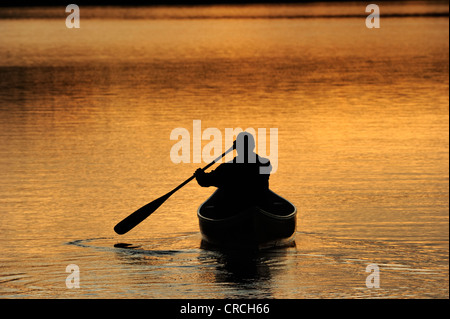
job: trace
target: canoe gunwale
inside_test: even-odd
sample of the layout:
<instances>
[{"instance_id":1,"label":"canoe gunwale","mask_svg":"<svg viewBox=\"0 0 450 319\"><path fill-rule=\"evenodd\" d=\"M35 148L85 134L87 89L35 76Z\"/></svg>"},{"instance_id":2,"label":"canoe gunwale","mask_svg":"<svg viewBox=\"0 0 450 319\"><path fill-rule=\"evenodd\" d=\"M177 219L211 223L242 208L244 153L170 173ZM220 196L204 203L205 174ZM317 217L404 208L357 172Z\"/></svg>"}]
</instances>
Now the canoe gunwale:
<instances>
[{"instance_id":1,"label":"canoe gunwale","mask_svg":"<svg viewBox=\"0 0 450 319\"><path fill-rule=\"evenodd\" d=\"M206 221L213 222L221 222L230 221L234 219L240 219L240 216L247 213L250 210L256 209L261 213L271 218L281 220L286 220L290 219L297 214L297 210L296 206L286 199L269 190L272 194L280 198L287 203L293 207L294 211L286 215L277 215L269 212L257 206L253 206L234 215L229 217L223 218L213 218L207 217L201 214L201 211L204 206L218 191L217 189L207 200L200 205L197 211L198 217Z\"/></svg>"}]
</instances>

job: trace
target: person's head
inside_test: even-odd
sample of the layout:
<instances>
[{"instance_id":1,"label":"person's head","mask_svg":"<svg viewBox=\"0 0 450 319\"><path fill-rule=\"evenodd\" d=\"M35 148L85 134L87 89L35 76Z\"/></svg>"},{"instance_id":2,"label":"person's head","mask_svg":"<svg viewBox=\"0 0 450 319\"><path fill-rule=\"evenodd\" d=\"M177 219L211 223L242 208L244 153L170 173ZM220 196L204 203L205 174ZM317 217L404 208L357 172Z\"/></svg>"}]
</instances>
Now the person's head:
<instances>
[{"instance_id":1,"label":"person's head","mask_svg":"<svg viewBox=\"0 0 450 319\"><path fill-rule=\"evenodd\" d=\"M254 138L251 133L246 132L243 132L239 133L236 139L236 150L239 157L239 155L244 156L245 154L245 150L246 148L248 153L253 153L253 152L255 148L255 142Z\"/></svg>"}]
</instances>

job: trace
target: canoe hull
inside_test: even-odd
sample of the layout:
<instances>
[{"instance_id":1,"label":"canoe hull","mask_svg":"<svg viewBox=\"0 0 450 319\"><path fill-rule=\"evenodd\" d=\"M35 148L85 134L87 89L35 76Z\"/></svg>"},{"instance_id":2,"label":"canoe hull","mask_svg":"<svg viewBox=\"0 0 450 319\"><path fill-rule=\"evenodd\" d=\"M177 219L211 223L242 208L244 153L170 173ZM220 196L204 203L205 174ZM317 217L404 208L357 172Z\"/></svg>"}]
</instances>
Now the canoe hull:
<instances>
[{"instance_id":1,"label":"canoe hull","mask_svg":"<svg viewBox=\"0 0 450 319\"><path fill-rule=\"evenodd\" d=\"M230 217L218 219L213 218L208 210L214 210L214 197L216 193L211 196L206 202L202 204L198 210L199 225L203 241L212 246L239 248L247 248L249 247L261 249L284 246L290 246L295 245L295 239L297 212L296 207L286 200L272 192L270 192L272 206L264 207L254 206L237 213Z\"/></svg>"}]
</instances>

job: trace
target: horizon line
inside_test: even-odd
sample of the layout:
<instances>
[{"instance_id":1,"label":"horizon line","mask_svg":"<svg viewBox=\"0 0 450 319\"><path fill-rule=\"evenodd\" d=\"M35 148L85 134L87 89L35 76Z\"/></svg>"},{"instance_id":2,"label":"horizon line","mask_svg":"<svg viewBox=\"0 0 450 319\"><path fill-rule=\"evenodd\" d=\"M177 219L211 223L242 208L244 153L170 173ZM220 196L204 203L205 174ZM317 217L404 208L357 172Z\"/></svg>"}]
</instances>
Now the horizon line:
<instances>
[{"instance_id":1,"label":"horizon line","mask_svg":"<svg viewBox=\"0 0 450 319\"><path fill-rule=\"evenodd\" d=\"M342 0L285 0L280 2L272 0L247 0L243 1L233 0L192 0L188 1L172 0L153 0L149 1L141 0L112 0L114 1L98 0L91 1L83 0L74 0L73 3L79 6L121 6L125 7L138 6L199 6L222 5L255 5L260 4L271 5L298 5L316 3L344 3L351 2L356 3L360 2L368 5L368 1ZM4 1L0 2L0 7L33 7L66 6L70 4L68 1L52 0L45 1L38 4L36 2L28 0L18 0L16 1ZM430 1L416 0L376 0L380 3L384 3L389 2L393 3L410 2L422 2L427 4L438 3L449 3L449 0L434 0Z\"/></svg>"}]
</instances>

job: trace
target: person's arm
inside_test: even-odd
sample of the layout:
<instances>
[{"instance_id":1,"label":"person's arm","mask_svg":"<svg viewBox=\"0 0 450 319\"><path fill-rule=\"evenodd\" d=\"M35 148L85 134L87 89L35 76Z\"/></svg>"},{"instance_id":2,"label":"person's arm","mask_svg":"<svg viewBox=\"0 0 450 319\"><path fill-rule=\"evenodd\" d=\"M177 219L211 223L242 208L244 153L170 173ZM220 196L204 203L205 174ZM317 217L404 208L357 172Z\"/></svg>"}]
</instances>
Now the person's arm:
<instances>
[{"instance_id":1,"label":"person's arm","mask_svg":"<svg viewBox=\"0 0 450 319\"><path fill-rule=\"evenodd\" d=\"M199 185L203 187L207 187L212 186L210 182L210 178L209 174L204 172L201 168L200 168L195 171L194 175Z\"/></svg>"},{"instance_id":2,"label":"person's arm","mask_svg":"<svg viewBox=\"0 0 450 319\"><path fill-rule=\"evenodd\" d=\"M199 185L203 187L208 187L212 186L219 187L220 183L223 178L222 177L224 174L224 169L223 164L218 166L216 170L211 171L210 173L205 173L202 169L198 168L194 174Z\"/></svg>"}]
</instances>

